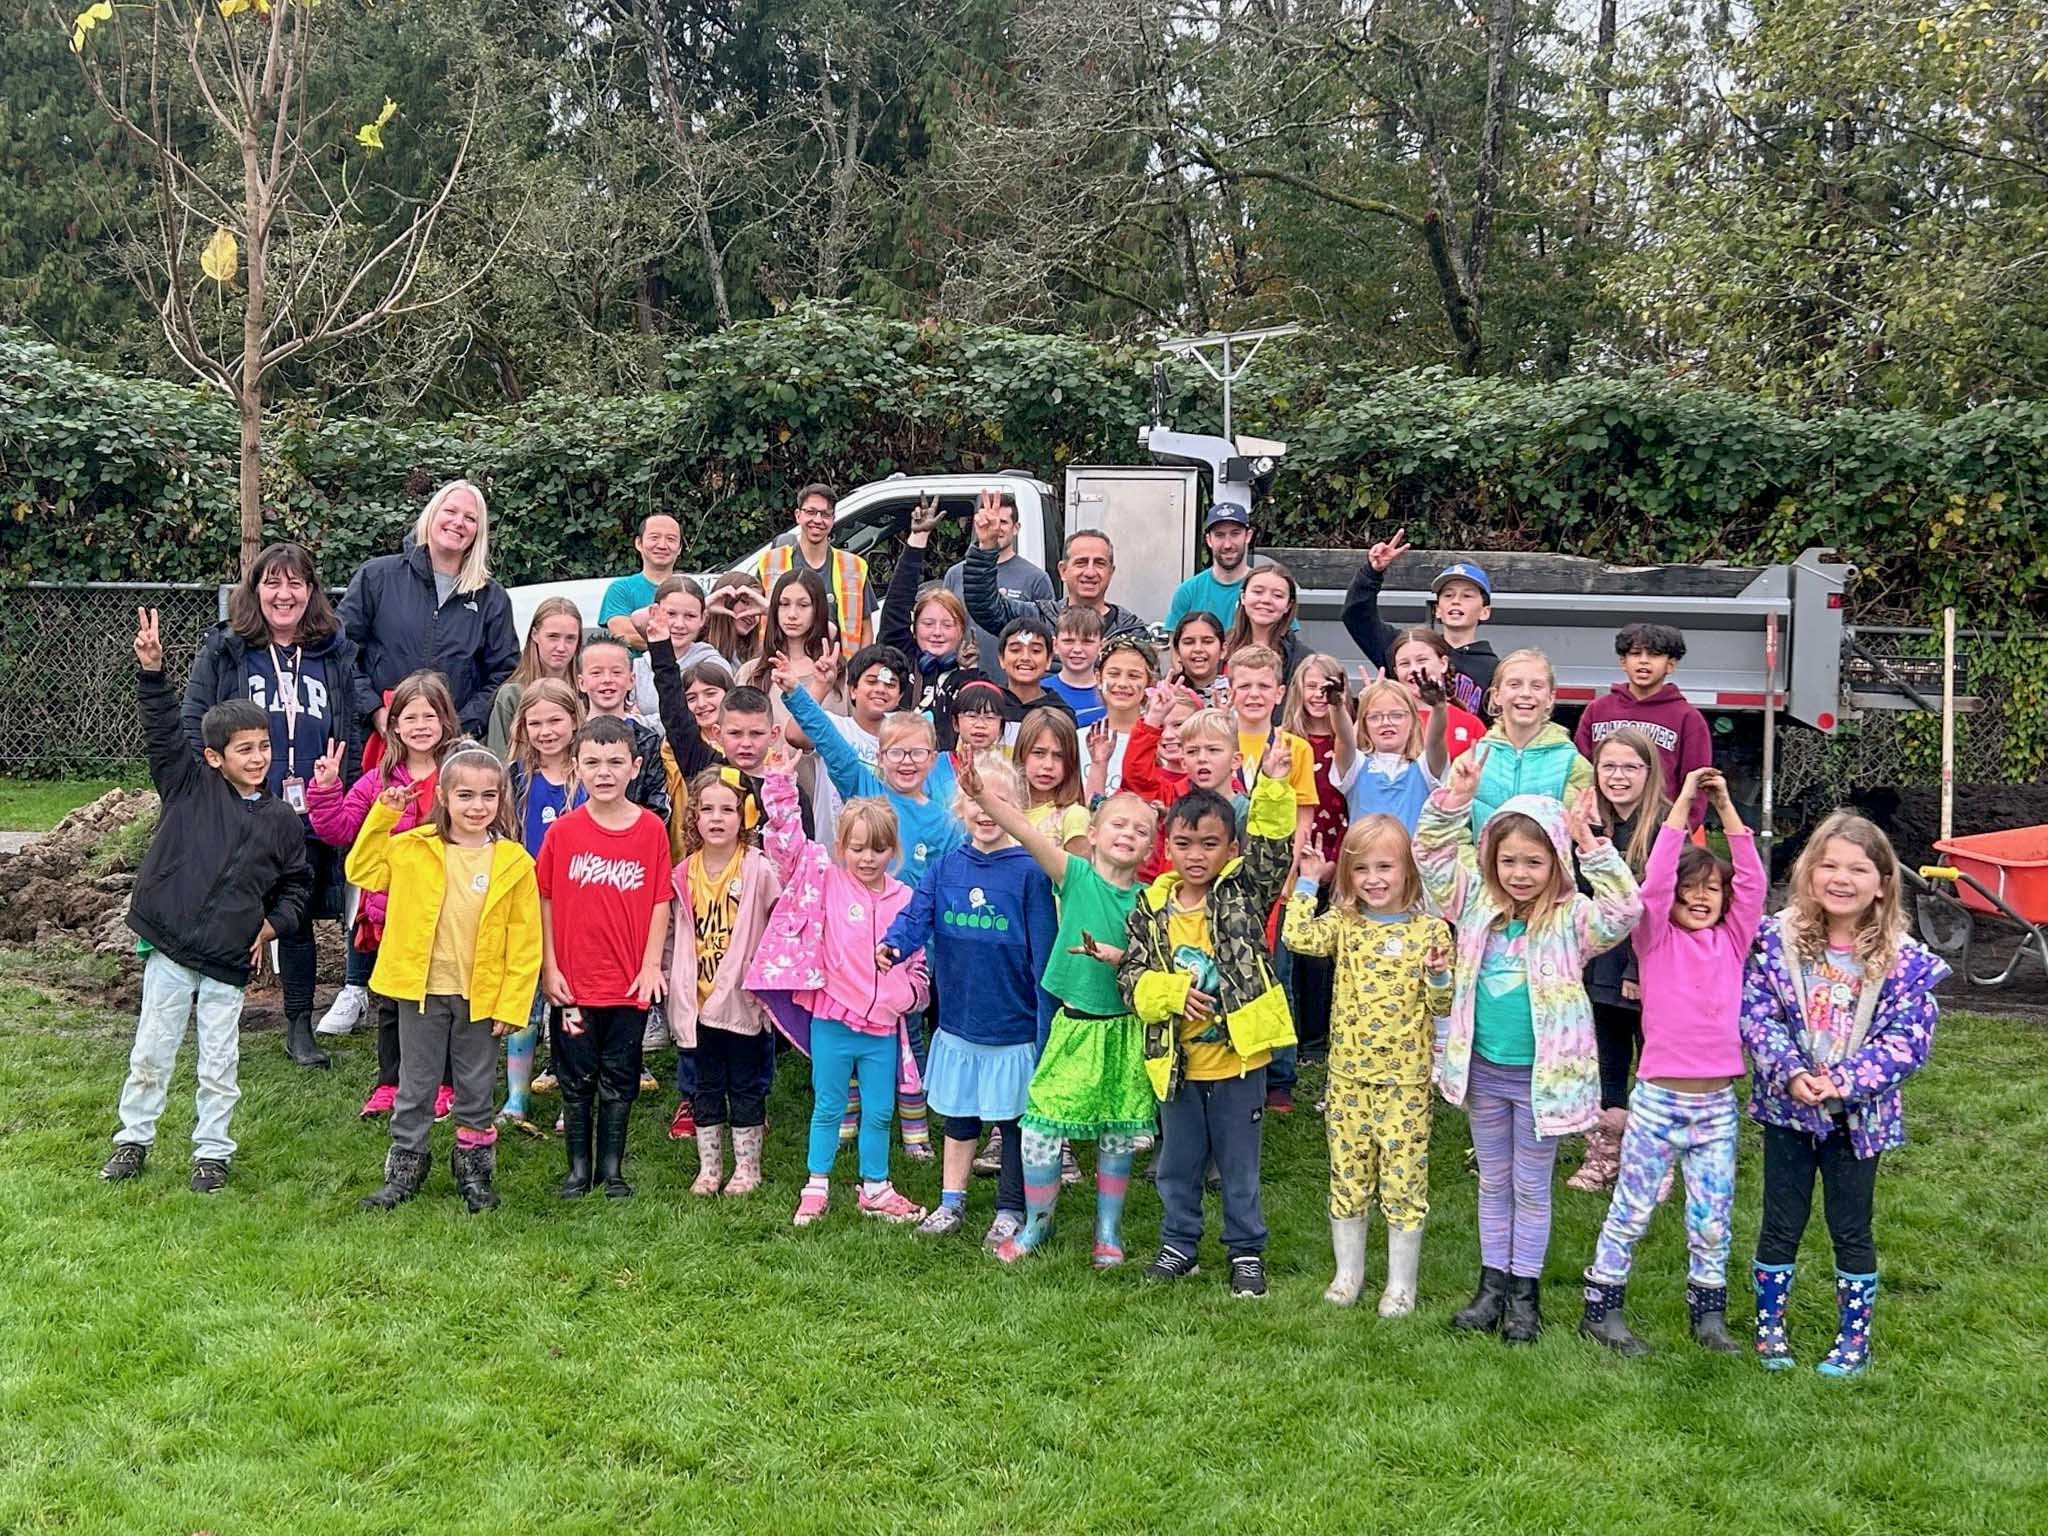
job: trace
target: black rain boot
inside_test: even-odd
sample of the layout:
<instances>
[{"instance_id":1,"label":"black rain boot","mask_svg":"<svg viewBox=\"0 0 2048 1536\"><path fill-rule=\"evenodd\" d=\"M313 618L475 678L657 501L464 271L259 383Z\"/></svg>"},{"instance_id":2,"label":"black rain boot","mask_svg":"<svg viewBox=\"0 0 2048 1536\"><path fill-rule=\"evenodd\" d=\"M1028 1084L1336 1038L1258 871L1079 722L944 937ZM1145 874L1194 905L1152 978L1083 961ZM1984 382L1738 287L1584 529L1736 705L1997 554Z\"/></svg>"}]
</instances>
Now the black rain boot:
<instances>
[{"instance_id":1,"label":"black rain boot","mask_svg":"<svg viewBox=\"0 0 2048 1536\"><path fill-rule=\"evenodd\" d=\"M472 1215L492 1209L499 1204L499 1197L492 1184L495 1167L495 1144L464 1146L458 1143L451 1153L451 1168L458 1190Z\"/></svg>"},{"instance_id":2,"label":"black rain boot","mask_svg":"<svg viewBox=\"0 0 2048 1536\"><path fill-rule=\"evenodd\" d=\"M1510 1276L1505 1315L1501 1332L1504 1343L1534 1343L1543 1329L1539 1300L1540 1282L1536 1277Z\"/></svg>"},{"instance_id":3,"label":"black rain boot","mask_svg":"<svg viewBox=\"0 0 2048 1536\"><path fill-rule=\"evenodd\" d=\"M1688 1283L1687 1299L1691 1320L1691 1333L1695 1342L1710 1352L1725 1354L1741 1354L1745 1352L1744 1346L1728 1331L1725 1315L1727 1294L1726 1287L1709 1287Z\"/></svg>"},{"instance_id":4,"label":"black rain boot","mask_svg":"<svg viewBox=\"0 0 2048 1536\"><path fill-rule=\"evenodd\" d=\"M1452 1316L1451 1327L1456 1330L1489 1333L1497 1331L1501 1324L1505 1307L1509 1278L1505 1272L1491 1267L1482 1267L1479 1289L1470 1303Z\"/></svg>"},{"instance_id":5,"label":"black rain boot","mask_svg":"<svg viewBox=\"0 0 2048 1536\"><path fill-rule=\"evenodd\" d=\"M295 1065L305 1068L328 1068L331 1064L330 1055L318 1048L313 1031L311 1006L304 1010L288 1012L286 1020L285 1045L288 1055Z\"/></svg>"},{"instance_id":6,"label":"black rain boot","mask_svg":"<svg viewBox=\"0 0 2048 1536\"><path fill-rule=\"evenodd\" d=\"M622 1169L631 1103L623 1100L600 1100L597 1113L596 1160L596 1179L607 1197L613 1199L632 1198L634 1188L623 1178Z\"/></svg>"},{"instance_id":7,"label":"black rain boot","mask_svg":"<svg viewBox=\"0 0 2048 1536\"><path fill-rule=\"evenodd\" d=\"M1628 1358L1638 1358L1650 1354L1650 1348L1628 1328L1623 1315L1626 1283L1607 1283L1595 1280L1588 1276L1584 1289L1585 1312L1578 1329L1581 1336L1595 1341Z\"/></svg>"},{"instance_id":8,"label":"black rain boot","mask_svg":"<svg viewBox=\"0 0 2048 1536\"><path fill-rule=\"evenodd\" d=\"M388 1151L385 1167L385 1183L380 1189L359 1201L360 1208L367 1210L389 1210L417 1195L427 1179L431 1166L431 1153L424 1151L413 1151L392 1146Z\"/></svg>"},{"instance_id":9,"label":"black rain boot","mask_svg":"<svg viewBox=\"0 0 2048 1536\"><path fill-rule=\"evenodd\" d=\"M589 1099L573 1099L565 1097L561 1108L569 1172L558 1190L559 1198L566 1200L580 1199L592 1191L592 1105Z\"/></svg>"}]
</instances>

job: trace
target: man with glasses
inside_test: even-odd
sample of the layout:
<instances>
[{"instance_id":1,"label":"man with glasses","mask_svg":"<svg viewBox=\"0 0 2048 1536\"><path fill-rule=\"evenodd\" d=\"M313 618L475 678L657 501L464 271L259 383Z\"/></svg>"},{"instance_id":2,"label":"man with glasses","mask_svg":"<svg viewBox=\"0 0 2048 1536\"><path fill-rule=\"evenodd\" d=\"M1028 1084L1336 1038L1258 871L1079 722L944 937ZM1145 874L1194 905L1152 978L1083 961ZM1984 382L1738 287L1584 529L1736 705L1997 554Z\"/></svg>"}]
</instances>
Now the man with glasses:
<instances>
[{"instance_id":1,"label":"man with glasses","mask_svg":"<svg viewBox=\"0 0 2048 1536\"><path fill-rule=\"evenodd\" d=\"M1149 626L1141 616L1122 608L1106 598L1114 572L1114 550L1108 535L1098 530L1081 530L1069 535L1058 568L1066 595L1056 599L1011 599L1000 590L997 579L998 554L993 527L984 535L982 514L977 509L977 541L969 550L962 569L962 594L971 618L978 627L1000 634L1018 617L1034 617L1055 631L1061 614L1070 606L1095 608L1102 617L1104 642L1126 633L1144 634ZM998 500L994 492L984 492L980 503L985 509Z\"/></svg>"},{"instance_id":2,"label":"man with glasses","mask_svg":"<svg viewBox=\"0 0 2048 1536\"><path fill-rule=\"evenodd\" d=\"M865 559L848 551L834 549L831 542L836 516L836 491L822 483L811 483L799 492L793 532L782 536L759 556L754 570L765 592L771 595L775 582L799 562L825 586L834 622L838 627L844 660L875 639L875 614L880 604ZM762 621L773 623L773 614Z\"/></svg>"}]
</instances>

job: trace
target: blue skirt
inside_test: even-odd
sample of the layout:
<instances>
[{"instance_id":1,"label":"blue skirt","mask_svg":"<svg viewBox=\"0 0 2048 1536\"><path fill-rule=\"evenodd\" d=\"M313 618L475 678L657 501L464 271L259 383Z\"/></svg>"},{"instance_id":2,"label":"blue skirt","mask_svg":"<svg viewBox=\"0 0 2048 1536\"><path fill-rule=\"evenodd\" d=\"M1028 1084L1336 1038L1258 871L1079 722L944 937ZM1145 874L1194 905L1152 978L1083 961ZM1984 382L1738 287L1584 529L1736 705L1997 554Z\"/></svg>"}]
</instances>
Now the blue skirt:
<instances>
[{"instance_id":1,"label":"blue skirt","mask_svg":"<svg viewBox=\"0 0 2048 1536\"><path fill-rule=\"evenodd\" d=\"M963 1041L959 1036L941 1029L932 1037L925 1082L927 1106L934 1114L988 1120L1009 1120L1021 1117L1028 1105L1030 1084L1036 1064L1036 1046L1029 1042L1010 1045L986 1045Z\"/></svg>"}]
</instances>

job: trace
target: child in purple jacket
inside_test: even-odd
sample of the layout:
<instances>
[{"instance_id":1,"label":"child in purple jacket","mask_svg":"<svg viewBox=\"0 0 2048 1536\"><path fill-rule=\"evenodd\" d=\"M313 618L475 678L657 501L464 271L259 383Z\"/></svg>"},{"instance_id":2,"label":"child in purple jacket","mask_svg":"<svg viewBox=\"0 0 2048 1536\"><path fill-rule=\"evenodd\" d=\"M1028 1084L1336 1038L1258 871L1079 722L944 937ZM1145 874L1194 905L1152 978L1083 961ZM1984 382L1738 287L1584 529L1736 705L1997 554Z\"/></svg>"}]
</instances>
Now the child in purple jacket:
<instances>
[{"instance_id":1,"label":"child in purple jacket","mask_svg":"<svg viewBox=\"0 0 2048 1536\"><path fill-rule=\"evenodd\" d=\"M1749 1114L1763 1125L1764 1211L1756 1255L1757 1351L1767 1370L1790 1370L1795 1362L1786 1337L1785 1312L1799 1244L1809 1219L1816 1172L1823 1185L1825 1215L1835 1254L1839 1329L1833 1347L1816 1369L1827 1377L1850 1377L1867 1369L1877 1277L1871 1215L1880 1153L1905 1142L1900 1086L1926 1062L1939 1013L1933 989L1951 973L1944 962L1906 935L1896 855L1885 833L1861 816L1838 810L1821 823L1794 866L1788 907L1764 921L1744 978L1741 1033L1754 1065Z\"/></svg>"}]
</instances>

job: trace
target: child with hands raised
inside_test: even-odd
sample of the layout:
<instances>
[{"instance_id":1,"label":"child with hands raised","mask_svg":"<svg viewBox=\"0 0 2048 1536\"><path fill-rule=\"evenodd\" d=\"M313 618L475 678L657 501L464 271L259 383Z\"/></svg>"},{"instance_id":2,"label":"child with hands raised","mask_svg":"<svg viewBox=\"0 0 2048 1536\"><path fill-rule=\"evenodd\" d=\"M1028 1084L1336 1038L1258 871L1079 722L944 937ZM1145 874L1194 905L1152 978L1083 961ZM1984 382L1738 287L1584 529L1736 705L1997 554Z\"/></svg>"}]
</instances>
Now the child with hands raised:
<instances>
[{"instance_id":1,"label":"child with hands raised","mask_svg":"<svg viewBox=\"0 0 2048 1536\"><path fill-rule=\"evenodd\" d=\"M1688 774L1659 828L1641 880L1644 914L1632 937L1642 987L1642 1066L1629 1103L1613 1199L1586 1279L1582 1333L1627 1356L1648 1353L1621 1313L1635 1245L1649 1227L1663 1182L1677 1164L1686 1185L1685 1223L1691 1256L1687 1297L1694 1340L1719 1354L1741 1352L1725 1325L1726 1275L1740 1117L1733 1083L1743 1075L1740 1030L1742 976L1762 915L1768 880L1752 836L1742 823L1720 772L1704 767ZM1729 861L1687 841L1696 801L1712 800L1733 857Z\"/></svg>"},{"instance_id":2,"label":"child with hands raised","mask_svg":"<svg viewBox=\"0 0 2048 1536\"><path fill-rule=\"evenodd\" d=\"M320 762L307 791L309 819L316 834L332 846L346 849L356 840L375 800L394 785L410 791L388 833L395 836L410 830L432 814L441 756L459 739L460 726L452 696L439 672L422 670L403 678L392 692L385 711L385 748L381 761L344 790L339 778L339 763ZM389 997L375 994L372 970L386 924L387 899L382 891L363 891L353 923L345 987L363 988L366 1009L376 1015L378 1043L378 1078L358 1114L367 1119L392 1112L402 1071L398 1008ZM434 1106L434 1120L446 1119L452 1104L452 1073L444 1072Z\"/></svg>"},{"instance_id":3,"label":"child with hands raised","mask_svg":"<svg viewBox=\"0 0 2048 1536\"><path fill-rule=\"evenodd\" d=\"M274 937L299 930L311 900L312 874L297 813L266 790L274 748L264 706L242 696L207 708L200 723L203 757L194 754L181 724L178 698L166 682L158 611L138 608L134 646L139 704L151 776L162 800L162 813L136 880L126 920L146 951L140 1015L119 1105L121 1125L100 1177L121 1182L143 1173L189 1019L196 1016L198 1062L192 1191L212 1195L224 1186L236 1144L228 1132L238 1095L239 1023L247 981ZM337 775L339 757L322 759Z\"/></svg>"},{"instance_id":4,"label":"child with hands raised","mask_svg":"<svg viewBox=\"0 0 2048 1536\"><path fill-rule=\"evenodd\" d=\"M1333 960L1336 974L1330 1026L1326 1119L1331 1162L1330 1224L1337 1269L1325 1299L1345 1307L1355 1303L1363 1282L1366 1232L1371 1203L1377 1198L1388 1227L1388 1279L1378 1307L1381 1316L1401 1316L1413 1311L1427 1198L1433 1020L1451 1007L1451 934L1442 920L1422 912L1423 891L1405 825L1389 815L1375 813L1349 826L1334 864L1313 851L1302 856L1283 924L1282 941L1297 954ZM1331 884L1330 910L1315 915L1317 890Z\"/></svg>"},{"instance_id":5,"label":"child with hands raised","mask_svg":"<svg viewBox=\"0 0 2048 1536\"><path fill-rule=\"evenodd\" d=\"M997 1257L1013 1263L1048 1240L1062 1173L1062 1144L1073 1139L1096 1141L1097 1210L1092 1262L1098 1270L1122 1263L1121 1218L1138 1137L1152 1133L1157 1105L1143 1066L1143 1026L1122 998L1115 976L1128 919L1138 896L1137 869L1153 842L1157 812L1135 794L1121 793L1104 800L1092 816L1090 852L1084 857L1061 844L999 792L991 792L971 765L961 772L961 791L1030 854L1058 892L1058 924L1042 984L1057 1004L1032 1077L1020 1127L1026 1222L1019 1234L996 1245Z\"/></svg>"},{"instance_id":6,"label":"child with hands raised","mask_svg":"<svg viewBox=\"0 0 2048 1536\"><path fill-rule=\"evenodd\" d=\"M1447 781L1426 803L1413 845L1429 901L1455 926L1457 962L1450 1027L1437 1073L1446 1102L1466 1106L1479 1173L1480 1287L1472 1302L1452 1319L1455 1329L1500 1333L1509 1342L1531 1342L1541 1333L1540 1281L1550 1233L1551 1179L1559 1136L1586 1130L1597 1121L1598 1069L1590 1006L1581 978L1587 959L1626 938L1642 914L1641 898L1625 859L1593 830L1590 792L1567 807L1548 795L1514 795L1486 820L1474 847L1471 808L1493 746L1485 742L1452 763ZM1574 853L1593 894L1580 895L1573 876Z\"/></svg>"},{"instance_id":7,"label":"child with hands raised","mask_svg":"<svg viewBox=\"0 0 2048 1536\"><path fill-rule=\"evenodd\" d=\"M1145 889L1132 911L1118 973L1119 988L1144 1027L1145 1070L1161 1103L1162 1140L1156 1175L1163 1211L1160 1252L1146 1273L1150 1279L1173 1282L1196 1272L1206 1167L1213 1161L1222 1186L1223 1237L1230 1263L1232 1296L1254 1298L1267 1294L1263 1256L1267 1239L1259 1188L1267 1066L1274 1052L1296 1040L1286 999L1266 949L1266 924L1293 862L1294 799L1284 777L1287 746L1272 742L1245 815L1246 853L1239 858L1238 817L1228 800L1211 788L1193 788L1166 813L1166 841L1173 868Z\"/></svg>"},{"instance_id":8,"label":"child with hands raised","mask_svg":"<svg viewBox=\"0 0 2048 1536\"><path fill-rule=\"evenodd\" d=\"M365 1209L390 1209L418 1194L429 1172L433 1100L444 1060L452 1066L456 1128L451 1166L460 1193L472 1214L495 1206L497 1041L528 1024L541 962L542 925L533 858L520 843L504 766L473 741L452 751L439 767L429 821L397 836L392 832L414 796L407 786L392 782L380 792L347 859L347 878L364 890L387 892L386 929L370 985L397 1004L401 1076L392 1114L384 1186L360 1202Z\"/></svg>"},{"instance_id":9,"label":"child with hands raised","mask_svg":"<svg viewBox=\"0 0 2048 1536\"><path fill-rule=\"evenodd\" d=\"M799 1228L821 1220L828 1210L831 1172L840 1146L839 1130L856 1073L863 1080L858 1140L861 1214L896 1223L920 1222L926 1212L894 1189L889 1177L888 1144L894 1085L910 1095L921 1094L920 1076L902 1020L925 1005L928 995L922 953L907 955L885 968L877 963L882 937L913 897L911 890L888 873L900 854L897 820L887 801L871 795L852 799L843 806L836 828L836 859L803 833L790 751L778 743L766 761L762 792L767 814L764 850L783 888L745 974L745 987L770 1008L778 1028L811 1058L814 1100L807 1150L809 1176L793 1218Z\"/></svg>"},{"instance_id":10,"label":"child with hands raised","mask_svg":"<svg viewBox=\"0 0 2048 1536\"><path fill-rule=\"evenodd\" d=\"M984 1123L1002 1132L995 1218L984 1239L991 1249L1022 1232L1026 1212L1019 1119L1028 1106L1028 1092L1040 1046L1047 1037L1054 1004L1039 982L1053 959L1057 924L1051 883L1032 857L985 807L998 798L1021 810L1020 776L1008 761L991 752L970 766L983 790L978 800L960 794L953 811L966 827L969 841L934 860L914 896L892 923L876 952L877 965L886 970L899 957L928 948L938 1005L924 1088L931 1112L945 1118L941 1202L919 1228L924 1235L943 1236L963 1230L972 1160Z\"/></svg>"}]
</instances>

